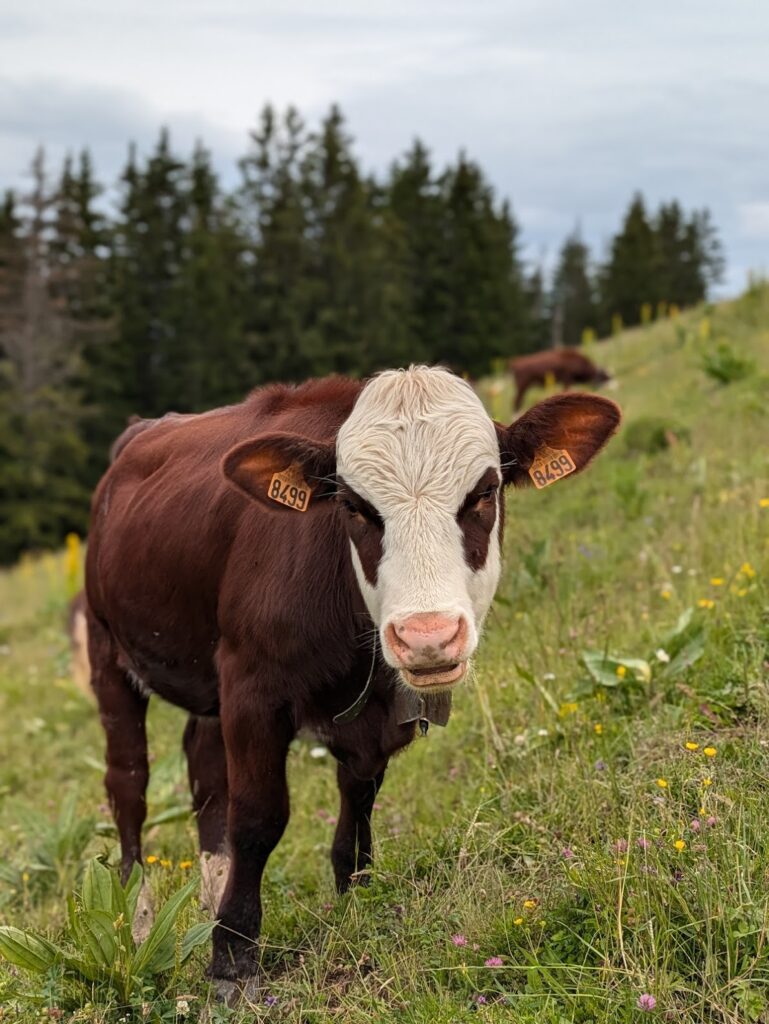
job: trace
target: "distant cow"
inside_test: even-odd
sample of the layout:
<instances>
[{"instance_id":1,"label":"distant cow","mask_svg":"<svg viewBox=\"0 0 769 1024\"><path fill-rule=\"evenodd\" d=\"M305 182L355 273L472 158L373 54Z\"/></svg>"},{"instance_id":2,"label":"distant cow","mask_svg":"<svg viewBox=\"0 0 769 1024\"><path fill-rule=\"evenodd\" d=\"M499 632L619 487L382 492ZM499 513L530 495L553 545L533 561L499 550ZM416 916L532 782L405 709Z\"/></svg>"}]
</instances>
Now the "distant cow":
<instances>
[{"instance_id":1,"label":"distant cow","mask_svg":"<svg viewBox=\"0 0 769 1024\"><path fill-rule=\"evenodd\" d=\"M86 568L92 677L108 742L106 785L119 830L124 878L140 858L148 769L144 714L154 693L189 712L184 741L202 854L202 871L213 901L226 877L213 943L212 977L235 980L253 975L261 916L260 886L265 864L289 820L286 751L300 727L314 733L336 757L341 806L331 853L337 888L342 892L371 861L370 814L391 754L411 743L419 725L446 720L451 689L465 677L499 578L505 485L544 484L584 467L613 434L620 410L606 398L577 394L549 398L508 427L492 422L469 385L446 370L415 367L380 374L366 383L339 378L264 387L239 404L205 414L158 421L123 445L94 495Z\"/></svg>"},{"instance_id":2,"label":"distant cow","mask_svg":"<svg viewBox=\"0 0 769 1024\"><path fill-rule=\"evenodd\" d=\"M513 375L516 386L516 393L514 407L516 411L521 408L526 391L533 385L544 386L549 377L568 388L573 384L603 383L610 379L610 375L596 365L586 356L580 352L569 348L557 348L510 359L508 363L509 372Z\"/></svg>"}]
</instances>

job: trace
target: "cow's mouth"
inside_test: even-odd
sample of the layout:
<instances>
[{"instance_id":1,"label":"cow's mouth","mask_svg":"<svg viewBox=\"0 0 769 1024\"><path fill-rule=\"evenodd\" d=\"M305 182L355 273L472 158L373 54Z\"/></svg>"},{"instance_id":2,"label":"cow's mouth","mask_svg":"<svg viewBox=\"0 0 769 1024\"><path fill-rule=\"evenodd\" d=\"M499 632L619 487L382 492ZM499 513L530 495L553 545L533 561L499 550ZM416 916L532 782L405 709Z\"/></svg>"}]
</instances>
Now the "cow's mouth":
<instances>
[{"instance_id":1,"label":"cow's mouth","mask_svg":"<svg viewBox=\"0 0 769 1024\"><path fill-rule=\"evenodd\" d=\"M401 671L406 682L411 686L417 689L445 688L459 682L466 672L467 662L456 662L451 664L422 668L402 668Z\"/></svg>"}]
</instances>

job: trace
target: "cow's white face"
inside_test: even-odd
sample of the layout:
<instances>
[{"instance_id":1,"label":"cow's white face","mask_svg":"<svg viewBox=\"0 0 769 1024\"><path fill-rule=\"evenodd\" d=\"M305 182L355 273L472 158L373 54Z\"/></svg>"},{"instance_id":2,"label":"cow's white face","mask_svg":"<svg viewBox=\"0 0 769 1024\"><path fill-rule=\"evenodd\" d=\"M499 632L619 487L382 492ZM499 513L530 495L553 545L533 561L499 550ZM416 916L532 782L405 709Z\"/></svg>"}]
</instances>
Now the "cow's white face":
<instances>
[{"instance_id":1,"label":"cow's white face","mask_svg":"<svg viewBox=\"0 0 769 1024\"><path fill-rule=\"evenodd\" d=\"M586 466L615 430L621 417L615 403L594 395L572 393L546 399L508 426L493 423L468 383L441 368L413 367L381 374L365 384L334 442L279 432L261 434L237 444L223 459L222 470L231 483L277 515L301 517L302 529L311 531L314 514L327 514L332 501L347 531L357 583L379 634L383 655L408 685L420 690L450 686L461 679L474 652L499 579L504 484L530 484L530 470L539 487ZM324 401L333 401L333 385L326 387Z\"/></svg>"},{"instance_id":2,"label":"cow's white face","mask_svg":"<svg viewBox=\"0 0 769 1024\"><path fill-rule=\"evenodd\" d=\"M380 637L382 652L387 662L401 671L407 683L422 688L448 685L461 679L475 649L500 576L501 471L499 445L494 425L469 384L445 370L415 367L408 370L384 372L367 384L337 438L337 477L340 487L339 497L347 513L353 563L360 589Z\"/></svg>"}]
</instances>

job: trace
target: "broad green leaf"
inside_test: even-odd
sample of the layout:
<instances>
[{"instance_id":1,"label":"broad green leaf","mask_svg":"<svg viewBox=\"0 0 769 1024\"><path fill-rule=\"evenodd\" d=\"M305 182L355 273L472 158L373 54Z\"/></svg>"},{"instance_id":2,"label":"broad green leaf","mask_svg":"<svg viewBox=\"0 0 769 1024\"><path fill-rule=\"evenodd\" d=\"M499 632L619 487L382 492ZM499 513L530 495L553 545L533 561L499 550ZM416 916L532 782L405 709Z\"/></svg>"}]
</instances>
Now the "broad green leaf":
<instances>
[{"instance_id":1,"label":"broad green leaf","mask_svg":"<svg viewBox=\"0 0 769 1024\"><path fill-rule=\"evenodd\" d=\"M141 866L138 862L133 865L131 873L124 887L124 895L127 911L127 916L132 924L136 912L136 908L144 877L144 874Z\"/></svg>"},{"instance_id":2,"label":"broad green leaf","mask_svg":"<svg viewBox=\"0 0 769 1024\"><path fill-rule=\"evenodd\" d=\"M647 660L636 658L631 658L609 655L602 651L586 650L580 654L580 659L590 675L596 682L605 687L615 687L627 682L629 676L637 681L647 683L651 680L651 668ZM625 673L616 670L624 668Z\"/></svg>"},{"instance_id":3,"label":"broad green leaf","mask_svg":"<svg viewBox=\"0 0 769 1024\"><path fill-rule=\"evenodd\" d=\"M673 656L661 675L666 678L672 678L683 673L700 659L705 651L705 638L704 629L696 631L689 641Z\"/></svg>"},{"instance_id":4,"label":"broad green leaf","mask_svg":"<svg viewBox=\"0 0 769 1024\"><path fill-rule=\"evenodd\" d=\"M59 955L59 950L47 940L30 932L26 932L11 926L2 926L0 930L0 955L16 966L28 971L36 973L45 973L54 963Z\"/></svg>"},{"instance_id":5,"label":"broad green leaf","mask_svg":"<svg viewBox=\"0 0 769 1024\"><path fill-rule=\"evenodd\" d=\"M89 954L92 961L102 967L110 967L114 962L118 949L118 944L114 921L110 913L104 911L83 909L75 912L75 929L79 943Z\"/></svg>"},{"instance_id":6,"label":"broad green leaf","mask_svg":"<svg viewBox=\"0 0 769 1024\"><path fill-rule=\"evenodd\" d=\"M83 905L86 910L99 910L116 915L118 911L113 905L113 891L112 872L97 859L92 859L88 864L85 872L82 889L82 897Z\"/></svg>"},{"instance_id":7,"label":"broad green leaf","mask_svg":"<svg viewBox=\"0 0 769 1024\"><path fill-rule=\"evenodd\" d=\"M192 953L194 949L208 941L217 923L216 921L209 921L200 923L191 927L184 935L181 941L180 948L180 962L184 963Z\"/></svg>"},{"instance_id":8,"label":"broad green leaf","mask_svg":"<svg viewBox=\"0 0 769 1024\"><path fill-rule=\"evenodd\" d=\"M159 911L149 934L138 950L134 964L135 970L139 973L152 972L159 969L154 966L153 962L156 952L160 955L164 942L173 931L180 911L188 901L197 885L196 881L191 881L172 896Z\"/></svg>"}]
</instances>

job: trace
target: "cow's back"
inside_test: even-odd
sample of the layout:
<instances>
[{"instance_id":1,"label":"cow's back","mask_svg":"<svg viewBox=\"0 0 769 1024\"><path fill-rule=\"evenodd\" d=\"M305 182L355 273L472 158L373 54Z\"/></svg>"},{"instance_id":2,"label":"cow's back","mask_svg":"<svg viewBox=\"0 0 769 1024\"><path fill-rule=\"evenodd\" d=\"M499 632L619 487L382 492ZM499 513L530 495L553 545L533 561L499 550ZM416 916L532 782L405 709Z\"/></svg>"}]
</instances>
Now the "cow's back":
<instances>
[{"instance_id":1,"label":"cow's back","mask_svg":"<svg viewBox=\"0 0 769 1024\"><path fill-rule=\"evenodd\" d=\"M287 552L294 561L305 547L298 536L308 531L303 516L268 512L227 483L220 468L224 455L241 441L268 432L289 432L330 441L351 409L361 386L353 382L331 378L293 388L277 385L255 391L243 403L201 415L164 419L131 437L105 475L94 495L86 577L89 605L96 617L106 624L118 644L123 665L165 698L199 713L212 710L216 700L215 656L221 631L222 591L249 589L262 594L261 581L275 577L277 559ZM244 608L255 600L254 594L242 593Z\"/></svg>"}]
</instances>

